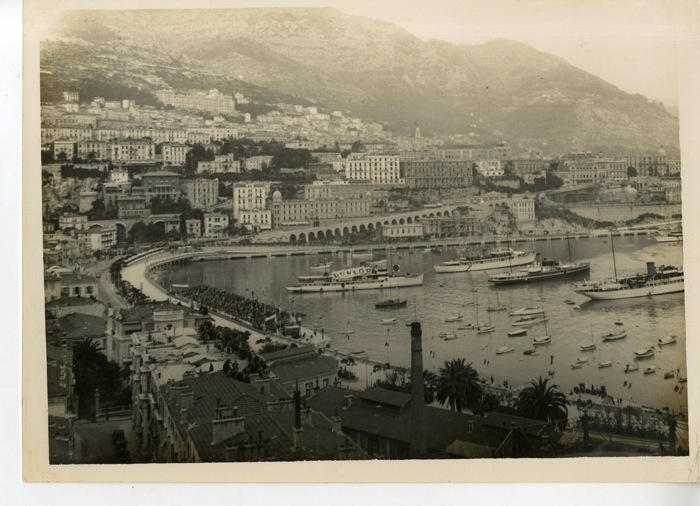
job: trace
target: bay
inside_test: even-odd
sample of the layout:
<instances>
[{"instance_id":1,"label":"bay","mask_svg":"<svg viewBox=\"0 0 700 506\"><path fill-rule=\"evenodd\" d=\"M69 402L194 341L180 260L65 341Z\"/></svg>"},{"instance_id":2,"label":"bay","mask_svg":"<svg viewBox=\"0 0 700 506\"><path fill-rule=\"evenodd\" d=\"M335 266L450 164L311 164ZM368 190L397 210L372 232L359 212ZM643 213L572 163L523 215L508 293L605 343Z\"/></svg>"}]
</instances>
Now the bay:
<instances>
[{"instance_id":1,"label":"bay","mask_svg":"<svg viewBox=\"0 0 700 506\"><path fill-rule=\"evenodd\" d=\"M170 273L172 283L206 284L281 306L290 311L305 313L304 327L322 329L332 339L331 347L343 352L364 350L371 360L403 367L410 366L410 333L404 323L416 320L422 323L425 368L435 371L448 359L463 358L472 363L482 378L499 385L506 381L515 388L554 371L553 381L567 394L580 383L605 387L615 399L687 413L687 394L676 378L665 381L664 372L686 375L684 293L611 301L592 301L573 292L572 282L584 276L495 288L486 278L499 270L445 274L436 274L433 264L459 257L464 249L446 248L440 253L390 252L390 263L400 265L402 273L424 273L424 286L401 289L399 296L409 300L407 307L396 310L376 310L374 304L389 297L396 297L396 291L376 290L342 293L291 294L285 287L296 284L297 276L310 274L310 267L324 260L332 262L332 269L341 269L361 262L345 253L325 256L318 255L198 262L176 267ZM570 247L573 260L591 261L591 280L614 276L611 238L583 238L574 240L530 241L513 245L516 249L536 250L544 257L568 260ZM618 275L645 272L647 260L660 265L682 266L682 247L659 243L649 236L614 237L615 256ZM527 336L508 338L507 332L515 329L507 310L531 305L544 305L548 322L528 328ZM634 362L634 351L656 344L659 338L667 335L678 335L676 343L657 348L654 357L637 361L640 370L630 373L624 373L625 365ZM552 344L538 347L539 356L524 356L523 351L532 348L532 338L546 334L552 336ZM488 324L489 318L496 331L484 334L457 328L467 323ZM626 328L628 334L625 339L604 343L601 336ZM497 298L507 311L486 312L487 306L496 304ZM514 346L514 352L498 355L495 350L502 345ZM463 323L449 323L444 320L454 315L464 315ZM457 334L456 340L444 341L438 335L445 332ZM579 357L589 359L580 369L570 369ZM657 366L656 374L643 375L642 370L649 365ZM579 346L596 343L596 351L582 352ZM394 317L400 321L395 325L382 325L381 320ZM613 361L612 367L598 369L599 362ZM564 303L567 298L577 302L580 310ZM347 338L340 333L348 329L356 331ZM614 325L616 320L623 321L623 326Z\"/></svg>"}]
</instances>

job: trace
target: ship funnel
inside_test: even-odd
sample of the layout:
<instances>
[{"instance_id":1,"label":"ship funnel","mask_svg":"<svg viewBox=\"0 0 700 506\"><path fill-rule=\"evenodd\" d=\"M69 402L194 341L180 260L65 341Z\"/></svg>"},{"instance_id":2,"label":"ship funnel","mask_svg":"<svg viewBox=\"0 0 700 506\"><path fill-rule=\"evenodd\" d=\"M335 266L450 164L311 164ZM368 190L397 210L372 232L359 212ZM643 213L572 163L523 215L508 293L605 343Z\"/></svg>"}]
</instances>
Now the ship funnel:
<instances>
[{"instance_id":1,"label":"ship funnel","mask_svg":"<svg viewBox=\"0 0 700 506\"><path fill-rule=\"evenodd\" d=\"M655 262L647 262L647 273L649 278L653 278L656 274Z\"/></svg>"}]
</instances>

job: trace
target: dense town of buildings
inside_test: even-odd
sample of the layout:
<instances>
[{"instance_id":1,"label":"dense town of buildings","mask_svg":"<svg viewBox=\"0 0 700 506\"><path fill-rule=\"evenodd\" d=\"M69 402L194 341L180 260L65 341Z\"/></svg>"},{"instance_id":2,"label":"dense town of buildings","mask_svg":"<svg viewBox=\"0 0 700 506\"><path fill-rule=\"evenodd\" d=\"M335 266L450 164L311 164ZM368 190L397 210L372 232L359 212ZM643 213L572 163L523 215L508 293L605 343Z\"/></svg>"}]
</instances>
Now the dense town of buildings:
<instances>
[{"instance_id":1,"label":"dense town of buildings","mask_svg":"<svg viewBox=\"0 0 700 506\"><path fill-rule=\"evenodd\" d=\"M379 125L313 106L280 103L270 112L253 116L235 108L250 101L241 94L227 95L216 90L181 92L160 89L155 95L167 108L139 106L134 100L108 101L97 96L84 103L76 92L65 91L63 104L42 105L42 140L44 183L44 281L46 309L51 462L72 462L72 423L80 414L72 376L71 347L88 338L95 342L101 354L127 372L131 393L129 411L140 459L145 462L200 462L433 457L437 458L510 456L514 431L522 429L521 437L539 439L542 424L498 412L485 418L425 406L421 396L375 388L350 392L342 386L337 360L305 345L259 354L266 370L236 377L253 359L232 359L199 331L213 320L207 312L173 302L132 302L122 309L100 302L99 280L82 272L79 262L131 243L158 226L162 237L196 241L228 240L231 234L252 234L317 226L342 229L347 221L416 209L437 209L444 194L464 204L459 213L431 213L409 222L376 218L375 239L390 241L480 236L488 219L525 231L535 226L538 191L524 191L555 176L562 191L596 187L617 201L680 203L680 160L667 158L662 148L632 156L607 156L586 152L544 155L514 148L503 142L466 143L463 137L429 138L417 130L412 138L399 137ZM272 154L256 154L244 157L222 148L225 142L240 139L282 143L285 150L308 153L310 162L301 166L280 166ZM404 422L417 412L426 425L442 428L424 436ZM109 417L95 392L93 418ZM267 174L266 180L251 180L256 173ZM74 177L66 168L88 174ZM304 176L303 182L292 184L295 176Z\"/></svg>"}]
</instances>

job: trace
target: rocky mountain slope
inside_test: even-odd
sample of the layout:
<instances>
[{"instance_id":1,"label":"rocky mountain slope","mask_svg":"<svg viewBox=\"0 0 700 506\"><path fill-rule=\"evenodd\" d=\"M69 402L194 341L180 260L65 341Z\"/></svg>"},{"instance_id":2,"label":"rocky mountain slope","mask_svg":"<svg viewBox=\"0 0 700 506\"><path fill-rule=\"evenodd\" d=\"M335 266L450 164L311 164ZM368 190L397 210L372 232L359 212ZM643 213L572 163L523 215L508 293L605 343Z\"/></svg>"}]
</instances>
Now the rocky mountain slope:
<instances>
[{"instance_id":1,"label":"rocky mountain slope","mask_svg":"<svg viewBox=\"0 0 700 506\"><path fill-rule=\"evenodd\" d=\"M176 87L186 86L188 71L225 76L233 83L307 99L327 108L347 111L366 120L385 123L389 128L409 132L417 123L426 134L449 133L471 134L476 139L505 139L516 145L562 150L584 149L618 153L655 150L662 144L668 151L678 149L678 121L660 105L639 95L630 95L556 57L512 41L498 40L475 46L458 46L438 41L423 41L393 24L369 18L350 16L333 9L243 9L163 11L96 11L71 13L65 17L58 33L82 41L83 51L103 51L106 46L128 52L131 60L144 60L140 52L157 52L171 69L162 74L163 83L151 83L146 86L166 84Z\"/></svg>"}]
</instances>

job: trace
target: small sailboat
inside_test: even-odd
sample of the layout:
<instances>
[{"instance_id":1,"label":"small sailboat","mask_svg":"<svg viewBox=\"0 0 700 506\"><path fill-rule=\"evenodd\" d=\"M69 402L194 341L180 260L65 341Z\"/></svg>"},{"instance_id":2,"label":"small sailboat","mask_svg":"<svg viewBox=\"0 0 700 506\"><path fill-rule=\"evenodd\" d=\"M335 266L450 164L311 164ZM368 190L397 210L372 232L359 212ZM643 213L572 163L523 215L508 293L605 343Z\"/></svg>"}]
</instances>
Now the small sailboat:
<instances>
[{"instance_id":1,"label":"small sailboat","mask_svg":"<svg viewBox=\"0 0 700 506\"><path fill-rule=\"evenodd\" d=\"M514 347L510 346L506 346L504 345L505 346L501 346L496 350L496 354L503 354L508 353L514 351Z\"/></svg>"},{"instance_id":2,"label":"small sailboat","mask_svg":"<svg viewBox=\"0 0 700 506\"><path fill-rule=\"evenodd\" d=\"M382 325L393 325L397 323L398 322L397 318L389 318L385 319L382 319L381 322Z\"/></svg>"},{"instance_id":3,"label":"small sailboat","mask_svg":"<svg viewBox=\"0 0 700 506\"><path fill-rule=\"evenodd\" d=\"M520 318L512 323L512 326L529 326L541 323L548 321L547 317L541 316L540 317L534 316L525 316Z\"/></svg>"},{"instance_id":4,"label":"small sailboat","mask_svg":"<svg viewBox=\"0 0 700 506\"><path fill-rule=\"evenodd\" d=\"M599 363L598 366L598 368L602 369L603 368L611 367L613 363L611 362L613 361L607 360L609 361L604 361Z\"/></svg>"},{"instance_id":5,"label":"small sailboat","mask_svg":"<svg viewBox=\"0 0 700 506\"><path fill-rule=\"evenodd\" d=\"M487 306L487 311L491 312L502 311L507 309L506 306L500 304L499 296L498 292L496 292L497 302L498 303L494 306L491 305Z\"/></svg>"},{"instance_id":6,"label":"small sailboat","mask_svg":"<svg viewBox=\"0 0 700 506\"><path fill-rule=\"evenodd\" d=\"M583 364L588 362L588 358L586 357L578 357L576 363Z\"/></svg>"},{"instance_id":7,"label":"small sailboat","mask_svg":"<svg viewBox=\"0 0 700 506\"><path fill-rule=\"evenodd\" d=\"M616 320L615 320L614 324L618 326L621 326L625 324L620 320L618 319Z\"/></svg>"},{"instance_id":8,"label":"small sailboat","mask_svg":"<svg viewBox=\"0 0 700 506\"><path fill-rule=\"evenodd\" d=\"M478 302L475 307L477 324L475 328L477 334L489 333L495 331L495 327L491 325L491 319L490 312L486 313L488 314L489 324L487 325L478 325Z\"/></svg>"},{"instance_id":9,"label":"small sailboat","mask_svg":"<svg viewBox=\"0 0 700 506\"><path fill-rule=\"evenodd\" d=\"M346 324L346 329L340 333L342 335L348 336L355 333L355 330L349 328L349 319Z\"/></svg>"},{"instance_id":10,"label":"small sailboat","mask_svg":"<svg viewBox=\"0 0 700 506\"><path fill-rule=\"evenodd\" d=\"M445 322L459 322L463 321L463 315L455 315L453 316L447 317L445 320Z\"/></svg>"},{"instance_id":11,"label":"small sailboat","mask_svg":"<svg viewBox=\"0 0 700 506\"><path fill-rule=\"evenodd\" d=\"M442 333L444 334L440 334L439 337L440 338L446 341L453 340L457 337L455 333Z\"/></svg>"},{"instance_id":12,"label":"small sailboat","mask_svg":"<svg viewBox=\"0 0 700 506\"><path fill-rule=\"evenodd\" d=\"M592 325L591 328L591 344L581 345L580 348L583 351L593 351L597 348L593 341L593 336Z\"/></svg>"},{"instance_id":13,"label":"small sailboat","mask_svg":"<svg viewBox=\"0 0 700 506\"><path fill-rule=\"evenodd\" d=\"M536 315L545 313L544 307L536 307L530 306L532 307L525 307L510 311L509 314L511 316L519 316Z\"/></svg>"},{"instance_id":14,"label":"small sailboat","mask_svg":"<svg viewBox=\"0 0 700 506\"><path fill-rule=\"evenodd\" d=\"M508 336L511 337L517 337L527 335L527 329L523 328L524 329L518 329L511 331L508 332Z\"/></svg>"},{"instance_id":15,"label":"small sailboat","mask_svg":"<svg viewBox=\"0 0 700 506\"><path fill-rule=\"evenodd\" d=\"M577 362L578 363L575 363L570 366L572 370L573 369L580 369L582 368L582 364Z\"/></svg>"},{"instance_id":16,"label":"small sailboat","mask_svg":"<svg viewBox=\"0 0 700 506\"><path fill-rule=\"evenodd\" d=\"M468 324L461 325L456 328L459 330L470 330L474 328L474 326L472 323L468 323Z\"/></svg>"},{"instance_id":17,"label":"small sailboat","mask_svg":"<svg viewBox=\"0 0 700 506\"><path fill-rule=\"evenodd\" d=\"M656 366L649 366L644 369L643 374L652 374L656 372Z\"/></svg>"},{"instance_id":18,"label":"small sailboat","mask_svg":"<svg viewBox=\"0 0 700 506\"><path fill-rule=\"evenodd\" d=\"M528 355L532 356L536 354L537 352L535 348L530 348L532 349L525 350L523 353L523 355Z\"/></svg>"},{"instance_id":19,"label":"small sailboat","mask_svg":"<svg viewBox=\"0 0 700 506\"><path fill-rule=\"evenodd\" d=\"M533 339L533 345L543 345L551 343L551 336L545 335L546 336L541 336Z\"/></svg>"}]
</instances>

